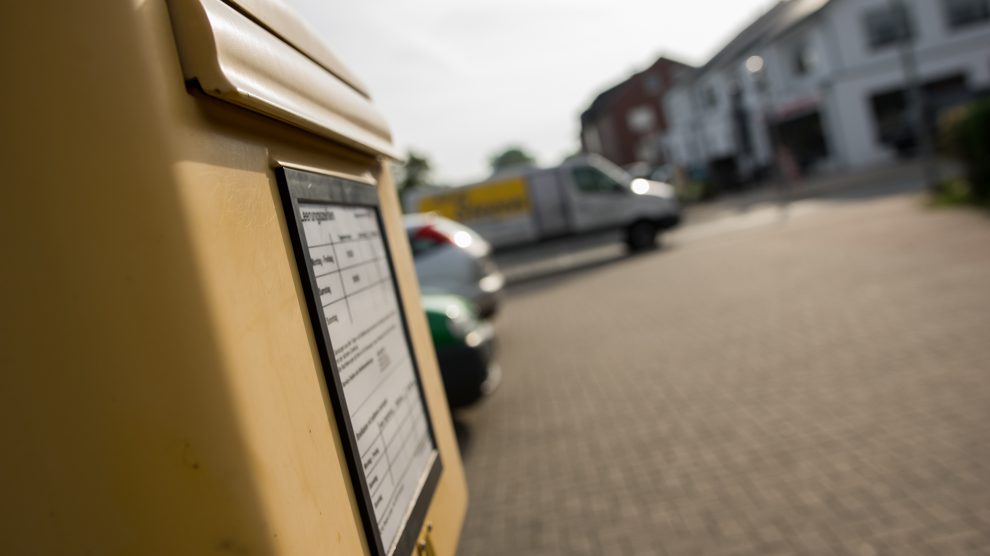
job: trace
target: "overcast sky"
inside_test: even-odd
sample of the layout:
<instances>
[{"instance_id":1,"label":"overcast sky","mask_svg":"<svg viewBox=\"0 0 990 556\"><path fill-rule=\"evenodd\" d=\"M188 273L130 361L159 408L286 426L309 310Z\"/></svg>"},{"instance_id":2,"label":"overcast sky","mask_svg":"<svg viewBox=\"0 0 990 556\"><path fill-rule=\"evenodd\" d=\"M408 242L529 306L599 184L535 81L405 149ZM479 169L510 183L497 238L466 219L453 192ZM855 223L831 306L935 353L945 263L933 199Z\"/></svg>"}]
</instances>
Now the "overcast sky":
<instances>
[{"instance_id":1,"label":"overcast sky","mask_svg":"<svg viewBox=\"0 0 990 556\"><path fill-rule=\"evenodd\" d=\"M645 68L661 54L693 64L703 63L739 30L774 3L769 0L354 0L283 0L296 6L356 75L369 87L374 101L389 122L397 147L425 153L432 162L435 180L452 185L485 177L491 154L516 143L533 153L542 164L552 164L578 148L579 115L597 94L637 70Z\"/></svg>"}]
</instances>

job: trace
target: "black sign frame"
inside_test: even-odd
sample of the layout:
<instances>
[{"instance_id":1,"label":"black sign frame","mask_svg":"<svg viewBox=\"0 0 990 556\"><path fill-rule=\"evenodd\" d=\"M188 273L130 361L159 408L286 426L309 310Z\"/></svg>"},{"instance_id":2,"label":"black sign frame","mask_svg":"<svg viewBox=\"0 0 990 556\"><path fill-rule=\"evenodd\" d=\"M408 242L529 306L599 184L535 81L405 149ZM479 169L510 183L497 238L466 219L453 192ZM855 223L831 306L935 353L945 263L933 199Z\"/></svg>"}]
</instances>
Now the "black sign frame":
<instances>
[{"instance_id":1,"label":"black sign frame","mask_svg":"<svg viewBox=\"0 0 990 556\"><path fill-rule=\"evenodd\" d=\"M368 544L374 556L406 555L412 552L443 469L429 408L423 387L416 355L409 333L402 295L396 279L393 259L380 209L377 186L326 174L284 166L274 168L300 278L329 396ZM400 526L391 550L384 545L374 512L373 502L364 472L356 438L334 354L333 345L324 321L314 270L309 261L309 251L303 230L300 203L371 208L375 214L392 280L405 340L410 355L419 395L424 411L433 452L425 474L418 481L419 490L404 521Z\"/></svg>"}]
</instances>

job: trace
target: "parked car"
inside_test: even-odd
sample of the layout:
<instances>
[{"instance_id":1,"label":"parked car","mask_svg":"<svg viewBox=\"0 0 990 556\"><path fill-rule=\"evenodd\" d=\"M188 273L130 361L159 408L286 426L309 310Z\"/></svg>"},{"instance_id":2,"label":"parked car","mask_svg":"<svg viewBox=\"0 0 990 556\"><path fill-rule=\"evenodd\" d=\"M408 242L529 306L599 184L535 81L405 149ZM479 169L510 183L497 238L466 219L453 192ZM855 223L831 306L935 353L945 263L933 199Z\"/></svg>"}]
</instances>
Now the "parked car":
<instances>
[{"instance_id":1,"label":"parked car","mask_svg":"<svg viewBox=\"0 0 990 556\"><path fill-rule=\"evenodd\" d=\"M492 392L498 385L501 379L501 369L494 360L494 332L491 323L478 318L470 302L456 295L426 292L422 298L449 404L453 408L471 405Z\"/></svg>"},{"instance_id":2,"label":"parked car","mask_svg":"<svg viewBox=\"0 0 990 556\"><path fill-rule=\"evenodd\" d=\"M430 213L406 215L404 220L413 255L417 275L423 289L444 291L465 297L477 307L478 314L483 318L492 317L497 311L505 281L492 257L492 249L488 242L468 227L438 215Z\"/></svg>"},{"instance_id":3,"label":"parked car","mask_svg":"<svg viewBox=\"0 0 990 556\"><path fill-rule=\"evenodd\" d=\"M655 167L648 176L648 179L658 182L671 184L675 180L675 174L674 167L669 164L666 164Z\"/></svg>"}]
</instances>

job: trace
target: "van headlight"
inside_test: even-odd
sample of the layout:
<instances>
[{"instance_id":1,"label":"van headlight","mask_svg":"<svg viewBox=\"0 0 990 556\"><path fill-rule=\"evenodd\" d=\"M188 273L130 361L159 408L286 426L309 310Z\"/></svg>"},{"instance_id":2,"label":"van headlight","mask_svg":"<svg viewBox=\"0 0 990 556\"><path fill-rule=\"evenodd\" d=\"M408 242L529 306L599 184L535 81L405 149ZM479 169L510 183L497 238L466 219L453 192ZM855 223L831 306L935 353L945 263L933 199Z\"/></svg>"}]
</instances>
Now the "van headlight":
<instances>
[{"instance_id":1,"label":"van headlight","mask_svg":"<svg viewBox=\"0 0 990 556\"><path fill-rule=\"evenodd\" d=\"M673 199L676 197L676 193L674 187L668 183L658 182L654 182L653 184L655 192L660 196L669 199Z\"/></svg>"}]
</instances>

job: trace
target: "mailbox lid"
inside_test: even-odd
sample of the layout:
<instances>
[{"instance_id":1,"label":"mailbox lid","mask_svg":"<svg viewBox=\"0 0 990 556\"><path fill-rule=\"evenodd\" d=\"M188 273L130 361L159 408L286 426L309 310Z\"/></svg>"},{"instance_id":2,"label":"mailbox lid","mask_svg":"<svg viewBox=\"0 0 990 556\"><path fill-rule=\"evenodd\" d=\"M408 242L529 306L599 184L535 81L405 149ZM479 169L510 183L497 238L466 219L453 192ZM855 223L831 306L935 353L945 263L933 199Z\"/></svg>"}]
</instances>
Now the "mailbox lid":
<instances>
[{"instance_id":1,"label":"mailbox lid","mask_svg":"<svg viewBox=\"0 0 990 556\"><path fill-rule=\"evenodd\" d=\"M310 29L282 4L243 0L230 4L217 0L169 0L169 9L184 77L187 81L196 83L207 94L373 155L400 158L391 143L391 134L383 118L373 105L364 87L342 64ZM280 37L291 36L291 43Z\"/></svg>"},{"instance_id":2,"label":"mailbox lid","mask_svg":"<svg viewBox=\"0 0 990 556\"><path fill-rule=\"evenodd\" d=\"M228 0L228 3L243 12L284 41L292 46L363 95L370 98L370 93L366 87L340 60L317 34L282 1L278 0Z\"/></svg>"}]
</instances>

